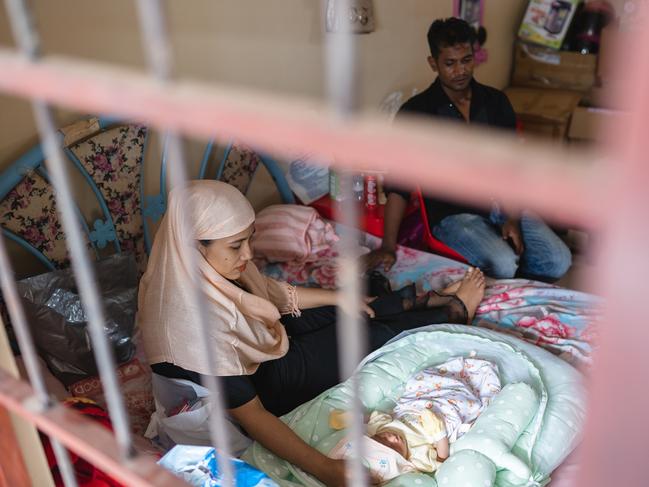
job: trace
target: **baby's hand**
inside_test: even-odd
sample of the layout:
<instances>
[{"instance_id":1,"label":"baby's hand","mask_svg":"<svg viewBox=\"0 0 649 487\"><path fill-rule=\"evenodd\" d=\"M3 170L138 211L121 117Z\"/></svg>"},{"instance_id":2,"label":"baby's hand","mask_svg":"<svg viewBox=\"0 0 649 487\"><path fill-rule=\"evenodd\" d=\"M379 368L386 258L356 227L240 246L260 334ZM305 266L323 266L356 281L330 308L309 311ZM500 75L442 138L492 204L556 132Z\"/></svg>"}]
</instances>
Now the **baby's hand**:
<instances>
[{"instance_id":1,"label":"baby's hand","mask_svg":"<svg viewBox=\"0 0 649 487\"><path fill-rule=\"evenodd\" d=\"M448 458L449 454L449 444L448 439L449 438L445 437L438 441L437 441L435 445L437 453L437 457L438 461L442 462Z\"/></svg>"}]
</instances>

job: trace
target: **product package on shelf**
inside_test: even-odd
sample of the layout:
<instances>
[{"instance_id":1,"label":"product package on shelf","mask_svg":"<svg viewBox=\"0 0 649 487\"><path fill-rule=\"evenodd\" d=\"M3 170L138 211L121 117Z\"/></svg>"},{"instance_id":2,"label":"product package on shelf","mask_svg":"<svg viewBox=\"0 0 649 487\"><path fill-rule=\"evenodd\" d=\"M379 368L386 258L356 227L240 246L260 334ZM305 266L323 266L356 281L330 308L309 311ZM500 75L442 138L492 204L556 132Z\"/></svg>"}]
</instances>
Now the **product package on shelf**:
<instances>
[{"instance_id":1,"label":"product package on shelf","mask_svg":"<svg viewBox=\"0 0 649 487\"><path fill-rule=\"evenodd\" d=\"M561 46L565 37L580 0L530 0L518 33L518 37L524 41L546 46L558 50Z\"/></svg>"}]
</instances>

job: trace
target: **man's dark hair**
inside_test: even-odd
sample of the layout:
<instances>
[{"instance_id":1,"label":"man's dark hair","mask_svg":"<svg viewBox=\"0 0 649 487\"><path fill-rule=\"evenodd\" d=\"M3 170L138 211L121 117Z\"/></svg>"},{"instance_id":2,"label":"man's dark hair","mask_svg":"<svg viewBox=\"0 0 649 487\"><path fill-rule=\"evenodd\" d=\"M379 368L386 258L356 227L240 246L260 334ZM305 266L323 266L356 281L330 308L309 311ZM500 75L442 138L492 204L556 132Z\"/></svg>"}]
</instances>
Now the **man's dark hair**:
<instances>
[{"instance_id":1,"label":"man's dark hair","mask_svg":"<svg viewBox=\"0 0 649 487\"><path fill-rule=\"evenodd\" d=\"M429 28L427 36L431 54L433 58L437 59L442 48L453 46L458 44L469 43L472 48L476 40L476 32L467 22L458 18L452 17L445 19L439 19L434 21Z\"/></svg>"}]
</instances>

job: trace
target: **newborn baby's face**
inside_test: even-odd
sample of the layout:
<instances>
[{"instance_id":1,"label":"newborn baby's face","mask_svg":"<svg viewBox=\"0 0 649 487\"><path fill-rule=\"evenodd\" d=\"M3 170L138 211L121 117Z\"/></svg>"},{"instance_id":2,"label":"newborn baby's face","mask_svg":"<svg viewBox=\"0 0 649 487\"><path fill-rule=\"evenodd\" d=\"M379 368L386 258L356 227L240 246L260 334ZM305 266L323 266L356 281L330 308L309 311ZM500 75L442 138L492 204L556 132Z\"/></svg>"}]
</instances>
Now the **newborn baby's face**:
<instances>
[{"instance_id":1,"label":"newborn baby's face","mask_svg":"<svg viewBox=\"0 0 649 487\"><path fill-rule=\"evenodd\" d=\"M404 439L401 435L388 431L384 431L386 432L379 433L372 437L376 441L394 450L398 453L405 458L407 454L407 446Z\"/></svg>"}]
</instances>

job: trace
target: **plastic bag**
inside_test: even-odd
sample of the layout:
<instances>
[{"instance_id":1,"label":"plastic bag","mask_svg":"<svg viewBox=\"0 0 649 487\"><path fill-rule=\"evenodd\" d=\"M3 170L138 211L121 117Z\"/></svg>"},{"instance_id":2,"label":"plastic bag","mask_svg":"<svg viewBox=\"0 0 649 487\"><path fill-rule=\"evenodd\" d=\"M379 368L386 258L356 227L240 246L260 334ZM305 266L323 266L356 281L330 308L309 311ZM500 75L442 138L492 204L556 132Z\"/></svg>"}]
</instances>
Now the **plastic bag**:
<instances>
[{"instance_id":1,"label":"plastic bag","mask_svg":"<svg viewBox=\"0 0 649 487\"><path fill-rule=\"evenodd\" d=\"M289 187L302 203L307 205L329 193L329 171L328 164L317 163L311 160L310 156L306 155L292 161L289 165L286 175Z\"/></svg>"},{"instance_id":2,"label":"plastic bag","mask_svg":"<svg viewBox=\"0 0 649 487\"><path fill-rule=\"evenodd\" d=\"M86 377L96 375L97 371L87 327L87 316L82 306L71 269L65 269L27 278L17 283L34 340L39 353L55 376L67 386ZM136 351L132 340L137 304L137 288L138 282L137 269L134 257L129 254L117 254L108 258L95 262L95 274L101 294L105 321L104 330L111 344L117 364L121 364L131 359Z\"/></svg>"},{"instance_id":3,"label":"plastic bag","mask_svg":"<svg viewBox=\"0 0 649 487\"><path fill-rule=\"evenodd\" d=\"M202 446L211 445L209 426L212 408L209 399L209 392L206 388L187 380L167 378L157 374L152 374L152 379L156 410L152 415L145 436L166 450L178 444ZM252 440L243 434L237 426L226 417L226 422L231 454L238 455L250 446ZM183 412L179 412L184 404L188 406Z\"/></svg>"},{"instance_id":4,"label":"plastic bag","mask_svg":"<svg viewBox=\"0 0 649 487\"><path fill-rule=\"evenodd\" d=\"M178 445L166 454L158 463L195 487L218 487L222 485L222 480L218 468L218 463L221 459L217 455L214 448L196 446ZM270 479L267 475L244 462L233 457L232 461L236 481L235 485L239 487L277 487L276 483Z\"/></svg>"}]
</instances>

